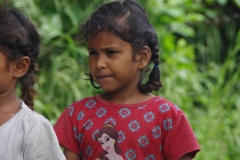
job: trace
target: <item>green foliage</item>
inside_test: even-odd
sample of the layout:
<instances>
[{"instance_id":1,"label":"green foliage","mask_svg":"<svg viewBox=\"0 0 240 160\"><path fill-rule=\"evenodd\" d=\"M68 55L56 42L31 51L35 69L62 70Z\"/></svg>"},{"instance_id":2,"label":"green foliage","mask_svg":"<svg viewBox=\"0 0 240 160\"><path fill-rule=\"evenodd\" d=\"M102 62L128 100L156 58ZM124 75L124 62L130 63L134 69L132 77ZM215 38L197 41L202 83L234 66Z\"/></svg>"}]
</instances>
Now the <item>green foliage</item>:
<instances>
[{"instance_id":1,"label":"green foliage","mask_svg":"<svg viewBox=\"0 0 240 160\"><path fill-rule=\"evenodd\" d=\"M207 0L203 1L197 0L171 0L167 1L161 0L139 0L149 15L149 19L153 25L159 37L161 49L160 57L161 61L160 64L162 81L164 86L155 95L162 95L176 104L185 112L191 124L202 149L196 157L197 160L208 159L228 160L240 158L240 122L238 118L240 111L240 72L239 68L240 64L240 29L239 10L240 4L238 0ZM35 110L45 116L54 124L61 113L69 104L86 96L90 96L101 92L93 88L88 81L83 79L89 78L84 73L88 73L88 54L85 48L77 42L78 25L87 19L97 6L110 0L93 1L67 0L55 0L51 1L31 0L24 0L16 4L24 7L37 27L42 39L42 49L39 63L41 70L38 75L39 77L39 91L42 96L37 96L35 102Z\"/></svg>"}]
</instances>

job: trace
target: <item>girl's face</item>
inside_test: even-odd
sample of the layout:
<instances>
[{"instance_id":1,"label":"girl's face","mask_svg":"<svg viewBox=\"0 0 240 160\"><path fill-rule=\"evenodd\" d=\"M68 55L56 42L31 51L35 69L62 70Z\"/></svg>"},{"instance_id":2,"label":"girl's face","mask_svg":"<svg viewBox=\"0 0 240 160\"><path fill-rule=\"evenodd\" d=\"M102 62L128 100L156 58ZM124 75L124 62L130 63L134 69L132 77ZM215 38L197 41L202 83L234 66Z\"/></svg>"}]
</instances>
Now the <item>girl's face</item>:
<instances>
[{"instance_id":1,"label":"girl's face","mask_svg":"<svg viewBox=\"0 0 240 160\"><path fill-rule=\"evenodd\" d=\"M112 34L107 32L100 32L93 37L88 40L89 62L90 70L91 74L94 79L101 87L105 91L113 94L116 93L129 93L139 89L137 89L137 84L140 78L140 70L138 66L138 62L133 59L132 46L130 43L126 42Z\"/></svg>"},{"instance_id":2,"label":"girl's face","mask_svg":"<svg viewBox=\"0 0 240 160\"><path fill-rule=\"evenodd\" d=\"M98 138L98 140L101 144L103 149L108 152L114 151L114 146L115 140L111 138L108 134L105 133L104 132L100 138Z\"/></svg>"},{"instance_id":3,"label":"girl's face","mask_svg":"<svg viewBox=\"0 0 240 160\"><path fill-rule=\"evenodd\" d=\"M13 89L15 85L16 82L13 83L13 75L11 73L11 68L12 66L11 61L8 69L7 66L7 60L5 55L0 51L0 95L1 95Z\"/></svg>"}]
</instances>

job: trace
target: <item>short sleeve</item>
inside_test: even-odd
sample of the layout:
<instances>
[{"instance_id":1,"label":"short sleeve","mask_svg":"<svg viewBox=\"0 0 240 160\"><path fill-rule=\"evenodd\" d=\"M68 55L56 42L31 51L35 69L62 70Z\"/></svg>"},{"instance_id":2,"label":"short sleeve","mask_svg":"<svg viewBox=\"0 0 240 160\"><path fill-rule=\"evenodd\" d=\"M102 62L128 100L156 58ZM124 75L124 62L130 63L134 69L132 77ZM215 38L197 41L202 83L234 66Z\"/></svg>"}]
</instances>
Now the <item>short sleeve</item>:
<instances>
[{"instance_id":1,"label":"short sleeve","mask_svg":"<svg viewBox=\"0 0 240 160\"><path fill-rule=\"evenodd\" d=\"M66 160L65 156L64 156L62 151L57 140L57 138L52 126L47 120L43 120L43 121L38 122L31 131L25 138L24 143L24 152L23 154L24 160L36 160L34 159L41 160Z\"/></svg>"},{"instance_id":2,"label":"short sleeve","mask_svg":"<svg viewBox=\"0 0 240 160\"><path fill-rule=\"evenodd\" d=\"M79 144L77 140L75 139L74 134L74 127L76 128L73 122L74 110L73 106L68 106L63 112L57 121L54 127L54 129L56 133L59 143L64 147L77 154L79 154Z\"/></svg>"},{"instance_id":3,"label":"short sleeve","mask_svg":"<svg viewBox=\"0 0 240 160\"><path fill-rule=\"evenodd\" d=\"M178 118L175 124L172 129L167 136L164 145L164 152L167 160L177 160L187 153L192 153L190 154L192 158L195 157L196 154L199 150L200 152L200 147L195 136L193 131L187 119L183 113L178 117Z\"/></svg>"}]
</instances>

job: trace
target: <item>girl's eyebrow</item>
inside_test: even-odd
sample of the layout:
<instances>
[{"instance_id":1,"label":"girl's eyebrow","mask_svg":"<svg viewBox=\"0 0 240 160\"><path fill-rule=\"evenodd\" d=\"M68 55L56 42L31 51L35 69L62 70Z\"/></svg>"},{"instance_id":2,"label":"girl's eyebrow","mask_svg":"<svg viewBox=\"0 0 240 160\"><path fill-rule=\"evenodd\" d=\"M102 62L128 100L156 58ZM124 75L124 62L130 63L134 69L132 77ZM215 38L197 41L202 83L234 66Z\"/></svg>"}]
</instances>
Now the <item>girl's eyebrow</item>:
<instances>
[{"instance_id":1,"label":"girl's eyebrow","mask_svg":"<svg viewBox=\"0 0 240 160\"><path fill-rule=\"evenodd\" d=\"M88 50L95 50L91 47L87 47Z\"/></svg>"},{"instance_id":2,"label":"girl's eyebrow","mask_svg":"<svg viewBox=\"0 0 240 160\"><path fill-rule=\"evenodd\" d=\"M108 138L110 136L105 136L104 139Z\"/></svg>"},{"instance_id":3,"label":"girl's eyebrow","mask_svg":"<svg viewBox=\"0 0 240 160\"><path fill-rule=\"evenodd\" d=\"M99 50L103 51L107 51L117 49L122 47L105 47L107 48L102 48ZM96 50L96 49L89 47L86 49L91 50Z\"/></svg>"}]
</instances>

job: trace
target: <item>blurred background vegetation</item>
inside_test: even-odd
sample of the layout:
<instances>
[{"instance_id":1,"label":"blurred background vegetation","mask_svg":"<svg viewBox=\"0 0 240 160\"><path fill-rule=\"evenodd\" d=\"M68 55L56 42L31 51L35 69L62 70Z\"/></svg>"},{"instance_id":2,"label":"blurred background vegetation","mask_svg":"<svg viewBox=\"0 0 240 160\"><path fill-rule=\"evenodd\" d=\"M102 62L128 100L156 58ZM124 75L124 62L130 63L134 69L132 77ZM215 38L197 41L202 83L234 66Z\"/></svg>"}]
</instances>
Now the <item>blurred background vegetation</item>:
<instances>
[{"instance_id":1,"label":"blurred background vegetation","mask_svg":"<svg viewBox=\"0 0 240 160\"><path fill-rule=\"evenodd\" d=\"M178 105L187 115L202 149L195 159L200 160L235 160L240 158L240 122L238 118L240 117L240 42L240 0L137 0L145 9L149 16L149 20L153 25L158 35L161 48L160 59L161 57L161 73L163 85L159 92L155 92L156 95L161 95ZM86 96L90 96L101 92L92 88L90 83L83 79L88 78L83 74L89 71L87 62L88 56L86 49L77 42L78 27L80 23L84 22L97 7L103 3L111 1L109 0L52 0L48 1L44 0L20 0L14 4L24 9L36 26L41 36L42 42L39 63L40 69L38 90L41 95L36 97L35 102L35 110L42 114L54 124L61 113L69 104Z\"/></svg>"}]
</instances>

